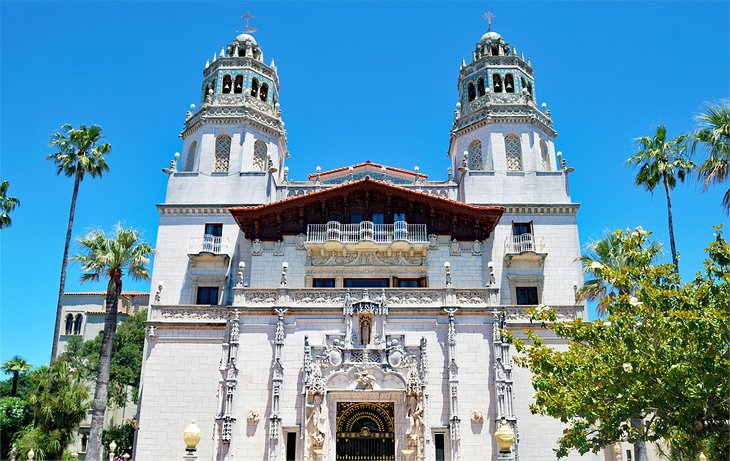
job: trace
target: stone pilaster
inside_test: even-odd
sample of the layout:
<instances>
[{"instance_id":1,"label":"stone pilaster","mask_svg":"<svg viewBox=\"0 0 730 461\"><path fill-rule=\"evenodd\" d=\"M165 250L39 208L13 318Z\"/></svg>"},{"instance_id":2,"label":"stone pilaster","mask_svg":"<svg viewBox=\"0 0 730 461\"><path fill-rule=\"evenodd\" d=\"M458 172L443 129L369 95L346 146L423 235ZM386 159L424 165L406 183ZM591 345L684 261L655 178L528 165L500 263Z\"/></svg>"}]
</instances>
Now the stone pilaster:
<instances>
[{"instance_id":1,"label":"stone pilaster","mask_svg":"<svg viewBox=\"0 0 730 461\"><path fill-rule=\"evenodd\" d=\"M460 461L460 419L458 415L458 367L456 361L456 343L455 320L455 314L458 308L449 308L445 309L448 315L448 334L447 338L448 344L448 358L449 364L448 368L449 396L449 421L451 444L451 459L454 461Z\"/></svg>"},{"instance_id":2,"label":"stone pilaster","mask_svg":"<svg viewBox=\"0 0 730 461\"><path fill-rule=\"evenodd\" d=\"M219 389L219 412L216 418L216 437L218 441L218 459L227 459L232 437L233 429L236 419L233 413L233 403L237 386L237 378L238 374L237 361L237 356L239 345L240 323L239 311L235 310L233 314L228 321L228 339L223 345L223 356L220 364L226 363L221 368L221 379Z\"/></svg>"},{"instance_id":3,"label":"stone pilaster","mask_svg":"<svg viewBox=\"0 0 730 461\"><path fill-rule=\"evenodd\" d=\"M517 428L517 419L514 414L513 405L513 380L512 373L513 365L510 352L510 344L503 339L502 330L506 324L505 316L503 311L493 310L493 338L494 376L497 401L497 413L495 421L495 430L499 427L502 420L506 420L515 434L514 442L512 451L509 457L500 457L500 459L518 460L519 434Z\"/></svg>"},{"instance_id":4,"label":"stone pilaster","mask_svg":"<svg viewBox=\"0 0 730 461\"><path fill-rule=\"evenodd\" d=\"M280 460L282 449L281 424L280 407L281 391L283 379L283 368L281 359L285 335L284 332L284 315L287 309L276 309L277 315L277 323L274 340L274 354L272 380L272 399L269 434L270 438L270 445L269 460L276 461Z\"/></svg>"}]
</instances>

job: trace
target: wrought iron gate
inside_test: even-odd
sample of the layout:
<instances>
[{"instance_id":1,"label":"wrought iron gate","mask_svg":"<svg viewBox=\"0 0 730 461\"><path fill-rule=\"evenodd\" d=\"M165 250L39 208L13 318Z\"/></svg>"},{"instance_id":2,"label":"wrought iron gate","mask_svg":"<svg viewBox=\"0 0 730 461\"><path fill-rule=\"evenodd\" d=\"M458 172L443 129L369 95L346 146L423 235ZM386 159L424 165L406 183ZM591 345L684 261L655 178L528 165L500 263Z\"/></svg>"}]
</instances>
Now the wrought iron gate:
<instances>
[{"instance_id":1,"label":"wrought iron gate","mask_svg":"<svg viewBox=\"0 0 730 461\"><path fill-rule=\"evenodd\" d=\"M337 402L337 428L336 461L395 461L394 425L393 416L393 402L368 403L362 402Z\"/></svg>"}]
</instances>

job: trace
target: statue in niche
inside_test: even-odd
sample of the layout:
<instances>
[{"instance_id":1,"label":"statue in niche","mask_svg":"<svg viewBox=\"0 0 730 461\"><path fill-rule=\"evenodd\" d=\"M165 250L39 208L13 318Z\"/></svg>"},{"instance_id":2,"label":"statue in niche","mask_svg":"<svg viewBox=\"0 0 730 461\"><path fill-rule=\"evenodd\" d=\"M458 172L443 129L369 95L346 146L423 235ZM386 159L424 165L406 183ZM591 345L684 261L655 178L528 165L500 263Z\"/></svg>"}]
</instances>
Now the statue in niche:
<instances>
[{"instance_id":1,"label":"statue in niche","mask_svg":"<svg viewBox=\"0 0 730 461\"><path fill-rule=\"evenodd\" d=\"M360 337L362 345L366 345L370 344L372 325L372 320L368 317L364 317L360 319Z\"/></svg>"},{"instance_id":2,"label":"statue in niche","mask_svg":"<svg viewBox=\"0 0 730 461\"><path fill-rule=\"evenodd\" d=\"M324 436L326 429L326 407L323 401L323 396L319 393L315 393L311 402L306 405L309 415L306 422L306 429L310 439L311 448L321 448L324 441Z\"/></svg>"},{"instance_id":3,"label":"statue in niche","mask_svg":"<svg viewBox=\"0 0 730 461\"><path fill-rule=\"evenodd\" d=\"M251 251L252 255L257 256L258 256L262 255L263 251L263 244L260 239L255 239L252 243L251 247Z\"/></svg>"},{"instance_id":4,"label":"statue in niche","mask_svg":"<svg viewBox=\"0 0 730 461\"><path fill-rule=\"evenodd\" d=\"M411 440L417 440L420 436L423 430L423 408L421 400L416 394L411 394L408 397L407 423L408 421L407 434Z\"/></svg>"}]
</instances>

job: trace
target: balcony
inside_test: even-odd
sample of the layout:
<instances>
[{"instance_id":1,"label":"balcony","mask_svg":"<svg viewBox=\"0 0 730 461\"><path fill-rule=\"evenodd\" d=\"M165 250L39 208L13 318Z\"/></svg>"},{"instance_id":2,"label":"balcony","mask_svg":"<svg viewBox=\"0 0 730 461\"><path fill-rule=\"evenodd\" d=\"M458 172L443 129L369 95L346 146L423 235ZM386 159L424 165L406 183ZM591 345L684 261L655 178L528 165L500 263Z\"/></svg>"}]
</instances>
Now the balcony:
<instances>
[{"instance_id":1,"label":"balcony","mask_svg":"<svg viewBox=\"0 0 730 461\"><path fill-rule=\"evenodd\" d=\"M510 266L513 260L536 261L542 266L547 255L544 242L542 236L536 236L531 233L524 233L519 235L512 235L507 237L505 241L505 249L504 254L507 261L507 265Z\"/></svg>"},{"instance_id":2,"label":"balcony","mask_svg":"<svg viewBox=\"0 0 730 461\"><path fill-rule=\"evenodd\" d=\"M364 250L422 251L429 244L426 224L409 224L404 221L398 221L393 224L376 224L370 221L363 221L358 224L345 224L335 221L331 221L325 224L308 224L305 245L311 249L319 249L323 251Z\"/></svg>"},{"instance_id":3,"label":"balcony","mask_svg":"<svg viewBox=\"0 0 730 461\"><path fill-rule=\"evenodd\" d=\"M191 237L188 255L194 267L200 260L221 260L227 264L230 258L229 249L229 240L220 236L215 236L210 234L206 234L201 237Z\"/></svg>"}]
</instances>

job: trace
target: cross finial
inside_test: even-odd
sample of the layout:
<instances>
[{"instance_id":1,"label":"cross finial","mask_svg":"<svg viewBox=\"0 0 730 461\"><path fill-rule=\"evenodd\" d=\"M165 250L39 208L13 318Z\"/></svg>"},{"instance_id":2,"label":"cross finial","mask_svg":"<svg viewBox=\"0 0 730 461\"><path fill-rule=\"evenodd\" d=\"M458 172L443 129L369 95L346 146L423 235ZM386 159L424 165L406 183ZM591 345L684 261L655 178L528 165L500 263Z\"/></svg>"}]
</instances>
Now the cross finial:
<instances>
[{"instance_id":1,"label":"cross finial","mask_svg":"<svg viewBox=\"0 0 730 461\"><path fill-rule=\"evenodd\" d=\"M493 14L489 9L487 12L482 15L482 19L483 18L488 21L488 31L491 31L492 25L492 20L496 18L497 16Z\"/></svg>"},{"instance_id":2,"label":"cross finial","mask_svg":"<svg viewBox=\"0 0 730 461\"><path fill-rule=\"evenodd\" d=\"M243 33L252 33L256 32L256 28L254 28L250 27L250 23L255 17L249 11L242 16L241 17L244 21L244 28Z\"/></svg>"}]
</instances>

